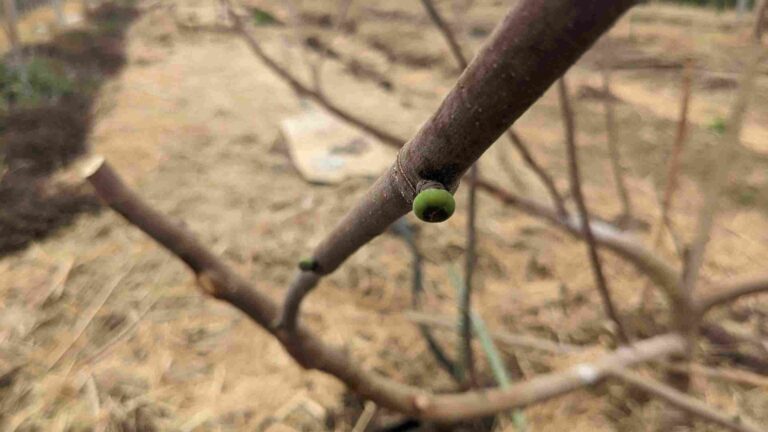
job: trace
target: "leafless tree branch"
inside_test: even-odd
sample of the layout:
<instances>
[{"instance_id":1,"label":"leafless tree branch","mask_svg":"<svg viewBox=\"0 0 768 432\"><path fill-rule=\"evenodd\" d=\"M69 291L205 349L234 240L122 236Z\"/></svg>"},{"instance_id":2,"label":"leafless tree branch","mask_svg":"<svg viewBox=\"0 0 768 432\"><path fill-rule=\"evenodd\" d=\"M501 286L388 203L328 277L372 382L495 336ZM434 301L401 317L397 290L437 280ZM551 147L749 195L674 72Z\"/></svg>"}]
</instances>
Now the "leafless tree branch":
<instances>
[{"instance_id":1,"label":"leafless tree branch","mask_svg":"<svg viewBox=\"0 0 768 432\"><path fill-rule=\"evenodd\" d=\"M741 415L733 416L722 414L720 410L672 388L650 377L626 370L617 369L610 372L612 375L624 382L649 393L654 396L664 400L673 406L707 421L736 432L759 432L765 430L753 421Z\"/></svg>"},{"instance_id":2,"label":"leafless tree branch","mask_svg":"<svg viewBox=\"0 0 768 432\"><path fill-rule=\"evenodd\" d=\"M699 295L697 303L697 308L702 314L717 306L730 303L739 298L751 295L768 293L768 274L764 274L758 276L746 277L720 284L715 288Z\"/></svg>"},{"instance_id":3,"label":"leafless tree branch","mask_svg":"<svg viewBox=\"0 0 768 432\"><path fill-rule=\"evenodd\" d=\"M622 204L622 212L621 219L628 222L631 221L633 215L631 199L625 181L625 170L622 165L615 121L614 104L612 97L610 85L610 71L606 67L602 72L602 81L605 119L607 136L607 142L614 181L618 195Z\"/></svg>"},{"instance_id":4,"label":"leafless tree branch","mask_svg":"<svg viewBox=\"0 0 768 432\"><path fill-rule=\"evenodd\" d=\"M597 37L635 2L628 0L619 1L595 0L589 3L560 0L556 1L525 0L513 7L433 115L400 151L391 169L378 179L371 189L314 251L310 267L299 272L286 297L285 312L279 323L289 329L294 328L301 300L319 282L320 276L331 273L353 253L407 212L423 184L438 184L450 191L455 191L462 176L503 131L538 99L550 84L592 44ZM567 49L547 54L529 48L546 40L552 41L575 28L581 28L580 35ZM518 80L526 81L526 86L516 85Z\"/></svg>"},{"instance_id":5,"label":"leafless tree branch","mask_svg":"<svg viewBox=\"0 0 768 432\"><path fill-rule=\"evenodd\" d=\"M678 353L684 348L684 341L679 335L672 333L641 341L608 354L594 362L577 365L564 371L541 375L528 381L513 385L506 389L494 389L447 395L434 395L425 390L397 383L361 368L342 351L325 344L320 338L300 324L293 332L275 329L272 324L279 314L278 306L215 256L188 231L172 223L163 215L150 207L125 185L114 170L101 157L92 157L84 163L83 174L103 200L114 210L183 261L195 274L203 292L228 303L242 311L261 327L279 340L289 354L304 368L320 370L339 379L353 391L379 405L411 416L442 421L454 421L485 416L537 403L597 383L612 370L662 358L670 354Z\"/></svg>"},{"instance_id":6,"label":"leafless tree branch","mask_svg":"<svg viewBox=\"0 0 768 432\"><path fill-rule=\"evenodd\" d=\"M613 302L602 267L591 225L584 197L582 193L575 134L575 118L570 103L565 77L561 77L557 84L564 125L569 166L571 189L581 220L583 235L587 243L590 263L598 290L606 313L616 325L618 340L623 343L629 342L629 336Z\"/></svg>"}]
</instances>

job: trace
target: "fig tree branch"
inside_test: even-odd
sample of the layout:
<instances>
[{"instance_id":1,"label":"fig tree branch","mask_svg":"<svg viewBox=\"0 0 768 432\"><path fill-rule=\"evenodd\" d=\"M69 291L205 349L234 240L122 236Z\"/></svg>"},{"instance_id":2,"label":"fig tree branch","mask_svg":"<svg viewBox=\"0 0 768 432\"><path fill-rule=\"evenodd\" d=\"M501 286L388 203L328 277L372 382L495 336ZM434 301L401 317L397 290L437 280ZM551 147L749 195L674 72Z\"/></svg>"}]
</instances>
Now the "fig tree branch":
<instances>
[{"instance_id":1,"label":"fig tree branch","mask_svg":"<svg viewBox=\"0 0 768 432\"><path fill-rule=\"evenodd\" d=\"M640 389L670 404L675 407L706 421L736 432L758 432L766 430L759 426L752 420L740 415L731 415L723 414L720 410L683 393L652 378L630 371L617 369L612 371L611 375L630 385Z\"/></svg>"},{"instance_id":2,"label":"fig tree branch","mask_svg":"<svg viewBox=\"0 0 768 432\"><path fill-rule=\"evenodd\" d=\"M493 142L542 95L545 90L606 30L635 2L628 0L619 1L597 0L584 1L564 0L525 0L515 4L432 116L400 151L393 166L380 177L360 201L316 248L307 266L299 271L286 296L285 308L279 324L289 330L294 328L301 301L317 284L321 277L332 272L353 253L383 231L393 222L408 212L415 198L425 185L437 185L454 193L462 176ZM558 47L551 50L541 50L542 46ZM238 27L244 30L243 23L239 21Z\"/></svg>"},{"instance_id":3,"label":"fig tree branch","mask_svg":"<svg viewBox=\"0 0 768 432\"><path fill-rule=\"evenodd\" d=\"M717 306L730 303L742 297L751 295L768 293L768 274L764 274L759 276L745 277L724 283L719 284L714 288L700 294L698 298L698 309L701 313L705 313L711 309Z\"/></svg>"},{"instance_id":4,"label":"fig tree branch","mask_svg":"<svg viewBox=\"0 0 768 432\"><path fill-rule=\"evenodd\" d=\"M629 343L629 335L615 306L603 272L601 263L591 225L589 221L589 214L582 190L576 143L575 128L575 118L570 103L565 77L561 77L557 82L557 86L564 126L570 178L571 189L581 220L581 228L588 247L588 256L596 284L606 313L616 326L618 340L622 343Z\"/></svg>"},{"instance_id":5,"label":"fig tree branch","mask_svg":"<svg viewBox=\"0 0 768 432\"><path fill-rule=\"evenodd\" d=\"M536 161L525 142L514 130L511 126L506 132L506 136L513 144L520 154L523 160L539 178L547 190L558 212L565 216L566 212L563 200L556 187L552 178L540 164ZM450 27L441 16L431 0L421 0L430 18L441 33L446 41L457 63L462 71L468 66L467 58Z\"/></svg>"},{"instance_id":6,"label":"fig tree branch","mask_svg":"<svg viewBox=\"0 0 768 432\"><path fill-rule=\"evenodd\" d=\"M607 139L607 143L614 181L618 195L622 204L622 212L621 219L628 222L632 220L633 213L631 199L625 181L625 169L622 164L615 121L614 104L610 86L610 72L606 67L602 72L602 83L604 103L604 109Z\"/></svg>"},{"instance_id":7,"label":"fig tree branch","mask_svg":"<svg viewBox=\"0 0 768 432\"><path fill-rule=\"evenodd\" d=\"M325 344L319 337L300 324L291 332L275 329L272 324L279 314L279 308L272 300L231 269L197 240L194 235L152 208L126 186L109 164L100 157L90 157L83 164L82 173L99 195L111 208L183 261L196 276L199 285L205 294L226 302L240 310L281 343L291 357L304 368L319 370L337 378L357 394L374 402L378 405L412 416L446 422L481 417L537 403L599 382L612 370L663 358L671 354L682 352L684 340L674 332L644 340L610 353L591 363L582 363L563 371L540 375L528 381L513 385L505 389L493 389L455 394L435 395L426 390L398 383L362 368L343 351Z\"/></svg>"},{"instance_id":8,"label":"fig tree branch","mask_svg":"<svg viewBox=\"0 0 768 432\"><path fill-rule=\"evenodd\" d=\"M641 244L639 240L626 233L621 231L610 225L593 219L590 224L594 239L599 245L612 251L622 258L630 263L641 273L648 277L663 290L666 296L673 302L677 301L680 293L679 284L679 274L677 270ZM504 203L532 216L543 219L578 238L584 239L581 218L574 216L565 217L558 215L556 211L543 204L515 195L490 183L479 180L480 189L492 194Z\"/></svg>"}]
</instances>

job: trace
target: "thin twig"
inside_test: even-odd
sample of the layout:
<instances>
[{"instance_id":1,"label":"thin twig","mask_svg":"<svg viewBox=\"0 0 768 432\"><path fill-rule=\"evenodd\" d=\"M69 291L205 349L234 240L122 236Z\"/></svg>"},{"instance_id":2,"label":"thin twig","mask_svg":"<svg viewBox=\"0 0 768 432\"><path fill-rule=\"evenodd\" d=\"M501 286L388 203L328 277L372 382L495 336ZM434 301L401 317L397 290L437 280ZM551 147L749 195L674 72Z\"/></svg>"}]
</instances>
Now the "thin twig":
<instances>
[{"instance_id":1,"label":"thin twig","mask_svg":"<svg viewBox=\"0 0 768 432\"><path fill-rule=\"evenodd\" d=\"M336 17L334 21L333 30L334 35L331 39L328 45L329 49L333 47L346 19L350 9L354 0L340 0L340 2ZM323 85L322 78L323 69L327 56L321 55L316 63L314 73L314 83L315 87L319 92L323 92L322 83Z\"/></svg>"},{"instance_id":2,"label":"thin twig","mask_svg":"<svg viewBox=\"0 0 768 432\"><path fill-rule=\"evenodd\" d=\"M683 72L681 87L681 96L680 109L675 136L667 168L666 182L663 195L659 220L654 230L655 234L653 240L654 248L658 248L660 244L663 228L667 223L672 205L674 194L677 188L680 168L681 157L687 136L688 126L688 116L690 103L693 68L693 60L688 60L685 65Z\"/></svg>"},{"instance_id":3,"label":"thin twig","mask_svg":"<svg viewBox=\"0 0 768 432\"><path fill-rule=\"evenodd\" d=\"M752 34L753 38L758 44L761 43L762 34L765 29L766 25L766 21L768 21L768 0L761 0L755 7L755 20L753 25Z\"/></svg>"},{"instance_id":4,"label":"thin twig","mask_svg":"<svg viewBox=\"0 0 768 432\"><path fill-rule=\"evenodd\" d=\"M465 268L462 293L459 299L460 329L460 344L463 366L467 374L468 383L475 388L478 384L477 372L475 365L472 344L471 312L472 308L471 301L473 289L473 280L475 272L476 256L476 239L477 187L478 167L476 162L470 170L469 177L471 184L468 190L467 225L467 232L465 258Z\"/></svg>"},{"instance_id":5,"label":"thin twig","mask_svg":"<svg viewBox=\"0 0 768 432\"><path fill-rule=\"evenodd\" d=\"M677 328L688 340L688 348L683 358L677 360L690 361L695 351L695 340L697 336L700 317L696 310L696 303L694 292L710 238L722 192L725 188L731 164L738 146L745 115L762 55L760 47L756 46L742 77L725 131L719 144L714 151L710 164L710 174L704 181L704 202L699 212L695 237L689 249L690 253L684 267L681 290L682 303L676 306L675 315ZM690 387L689 375L685 373L671 373L670 379L677 389L686 390Z\"/></svg>"},{"instance_id":6,"label":"thin twig","mask_svg":"<svg viewBox=\"0 0 768 432\"><path fill-rule=\"evenodd\" d=\"M675 136L667 169L666 183L664 188L659 219L651 230L653 238L653 250L658 250L661 245L664 228L667 227L670 234L674 234L670 228L672 223L669 214L672 205L674 194L677 188L682 153L688 130L688 115L690 103L693 68L693 61L689 59L686 63L683 72L681 87L681 96L680 109ZM646 285L641 296L641 308L646 309L650 304L652 291L650 285Z\"/></svg>"},{"instance_id":7,"label":"thin twig","mask_svg":"<svg viewBox=\"0 0 768 432\"><path fill-rule=\"evenodd\" d=\"M409 226L405 218L402 218L390 226L391 231L403 239L411 253L412 282L411 286L412 298L412 307L417 311L421 309L422 303L422 296L424 291L423 282L423 259L418 247L414 232ZM429 326L425 324L419 324L418 327L421 334L427 344L429 350L435 358L439 366L449 373L453 379L460 383L461 379L456 363L450 357L447 352L433 335Z\"/></svg>"},{"instance_id":8,"label":"thin twig","mask_svg":"<svg viewBox=\"0 0 768 432\"><path fill-rule=\"evenodd\" d=\"M623 343L627 343L629 339L628 333L615 308L603 271L595 240L589 220L589 214L582 191L578 162L575 132L575 119L570 104L565 77L561 77L557 85L564 126L569 166L571 189L579 214L584 235L588 248L588 253L596 285L606 313L616 325L618 340Z\"/></svg>"},{"instance_id":9,"label":"thin twig","mask_svg":"<svg viewBox=\"0 0 768 432\"><path fill-rule=\"evenodd\" d=\"M567 214L563 198L558 191L553 179L550 175L533 156L525 142L513 128L509 128L506 132L507 137L517 150L526 164L530 167L539 178L547 190L558 214L565 217Z\"/></svg>"},{"instance_id":10,"label":"thin twig","mask_svg":"<svg viewBox=\"0 0 768 432\"><path fill-rule=\"evenodd\" d=\"M518 151L524 161L539 178L549 193L558 213L565 215L566 212L562 197L559 194L552 178L535 159L526 144L513 128L509 128L506 132L507 137ZM461 70L467 69L468 61L462 49L449 25L444 21L431 0L421 0L430 18L441 33L449 46L450 50Z\"/></svg>"},{"instance_id":11,"label":"thin twig","mask_svg":"<svg viewBox=\"0 0 768 432\"><path fill-rule=\"evenodd\" d=\"M234 10L231 0L223 0L236 29L243 38L253 53L270 69L284 80L295 92L308 98L319 104L348 123L352 124L387 144L400 147L406 140L380 128L358 117L351 114L331 101L321 92L311 89L284 67L280 65L263 50L256 37L251 34L247 27L246 20Z\"/></svg>"},{"instance_id":12,"label":"thin twig","mask_svg":"<svg viewBox=\"0 0 768 432\"><path fill-rule=\"evenodd\" d=\"M459 66L461 71L467 68L468 62L453 32L448 25L442 18L431 0L422 0L422 4L427 12L432 21L444 37L449 46L451 52Z\"/></svg>"},{"instance_id":13,"label":"thin twig","mask_svg":"<svg viewBox=\"0 0 768 432\"><path fill-rule=\"evenodd\" d=\"M754 48L741 80L722 139L714 151L711 160L711 168L703 186L705 192L704 203L699 211L696 235L690 248L689 260L686 264L683 280L684 293L688 296L692 295L703 262L721 195L726 185L730 166L740 142L740 137L748 104L753 92L754 83L763 54L758 46Z\"/></svg>"},{"instance_id":14,"label":"thin twig","mask_svg":"<svg viewBox=\"0 0 768 432\"><path fill-rule=\"evenodd\" d=\"M687 371L707 378L764 388L768 391L768 377L745 370L735 369L720 369L708 367L697 364L691 364L684 367L667 362L662 362L662 366L667 369L684 372Z\"/></svg>"},{"instance_id":15,"label":"thin twig","mask_svg":"<svg viewBox=\"0 0 768 432\"><path fill-rule=\"evenodd\" d=\"M700 294L697 298L697 309L700 313L704 313L719 305L728 304L742 297L750 295L768 293L768 274L761 274L763 275L745 277L715 285L716 288L710 289L706 292Z\"/></svg>"},{"instance_id":16,"label":"thin twig","mask_svg":"<svg viewBox=\"0 0 768 432\"><path fill-rule=\"evenodd\" d=\"M730 415L722 414L720 409L708 405L647 376L640 375L636 373L621 369L615 369L609 373L624 382L649 393L690 414L733 431L740 432L760 432L766 429L757 425L754 421L741 415Z\"/></svg>"},{"instance_id":17,"label":"thin twig","mask_svg":"<svg viewBox=\"0 0 768 432\"><path fill-rule=\"evenodd\" d=\"M633 215L631 199L625 181L625 169L622 165L615 121L614 104L610 86L610 69L604 68L602 72L602 82L605 120L607 136L607 143L614 181L622 206L621 221L631 222Z\"/></svg>"}]
</instances>

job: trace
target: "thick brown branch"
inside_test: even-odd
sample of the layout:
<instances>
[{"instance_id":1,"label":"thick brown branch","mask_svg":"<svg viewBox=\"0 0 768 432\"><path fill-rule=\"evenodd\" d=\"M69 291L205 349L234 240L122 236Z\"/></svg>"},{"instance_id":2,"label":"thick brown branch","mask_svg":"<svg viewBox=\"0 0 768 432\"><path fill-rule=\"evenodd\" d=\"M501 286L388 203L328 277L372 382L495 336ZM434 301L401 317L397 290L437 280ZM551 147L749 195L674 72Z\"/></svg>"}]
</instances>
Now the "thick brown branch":
<instances>
[{"instance_id":1,"label":"thick brown branch","mask_svg":"<svg viewBox=\"0 0 768 432\"><path fill-rule=\"evenodd\" d=\"M448 395L433 395L424 390L394 382L379 375L362 369L341 350L327 345L300 324L294 332L276 331L271 325L278 313L277 305L218 259L189 232L167 220L165 216L151 208L126 186L108 164L96 156L86 162L83 174L93 186L98 194L109 206L185 262L196 275L204 292L228 303L242 311L261 327L276 337L295 360L305 368L320 370L337 378L355 392L381 406L409 415L442 421L453 421L484 416L540 402L598 382L614 369L659 359L682 350L684 346L682 338L675 333L658 336L615 351L592 363L578 365L565 371L541 375L529 381L505 388Z\"/></svg>"},{"instance_id":2,"label":"thick brown branch","mask_svg":"<svg viewBox=\"0 0 768 432\"><path fill-rule=\"evenodd\" d=\"M596 285L602 300L605 311L615 324L619 341L626 344L629 340L628 334L613 302L602 267L591 225L588 211L581 187L581 182L578 161L575 132L575 119L570 104L565 77L561 77L557 84L564 125L569 166L571 189L581 220L583 235L588 246L588 254Z\"/></svg>"},{"instance_id":3,"label":"thick brown branch","mask_svg":"<svg viewBox=\"0 0 768 432\"><path fill-rule=\"evenodd\" d=\"M348 257L408 211L420 185L426 182L435 182L454 192L462 176L499 136L542 95L545 90L634 2L630 0L615 1L603 0L578 1L568 0L524 0L515 4L449 93L435 113L400 151L394 164L314 251L312 272L323 275L333 272ZM315 283L292 285L288 298L293 302L286 305L286 312L298 311L303 295L314 287ZM281 323L288 329L293 328L297 314L286 313ZM546 46L558 48L550 50L541 50Z\"/></svg>"},{"instance_id":4,"label":"thick brown branch","mask_svg":"<svg viewBox=\"0 0 768 432\"><path fill-rule=\"evenodd\" d=\"M763 432L765 428L759 426L753 421L740 415L730 415L722 414L720 409L708 405L649 377L640 375L634 372L618 369L611 372L612 375L627 383L663 400L675 407L700 418L736 432Z\"/></svg>"},{"instance_id":5,"label":"thick brown branch","mask_svg":"<svg viewBox=\"0 0 768 432\"><path fill-rule=\"evenodd\" d=\"M526 144L513 128L509 128L506 132L507 137L513 144L520 154L524 161L534 172L539 178L544 185L551 197L556 208L560 214L566 215L565 206L552 178L535 159ZM431 0L421 0L431 19L446 40L457 63L462 70L466 69L468 63L464 54L452 30L442 18Z\"/></svg>"}]
</instances>

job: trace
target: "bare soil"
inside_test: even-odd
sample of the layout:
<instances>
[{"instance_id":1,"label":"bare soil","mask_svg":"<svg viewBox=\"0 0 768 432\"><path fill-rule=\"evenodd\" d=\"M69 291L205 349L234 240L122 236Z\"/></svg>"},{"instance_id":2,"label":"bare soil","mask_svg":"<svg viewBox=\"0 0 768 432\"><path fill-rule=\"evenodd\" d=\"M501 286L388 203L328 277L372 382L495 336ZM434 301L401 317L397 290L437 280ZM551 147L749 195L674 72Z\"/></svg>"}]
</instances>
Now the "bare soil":
<instances>
[{"instance_id":1,"label":"bare soil","mask_svg":"<svg viewBox=\"0 0 768 432\"><path fill-rule=\"evenodd\" d=\"M282 118L302 112L302 101L253 56L238 36L220 25L216 0L150 0L137 2L135 18L113 22L115 52L121 60L111 68L94 67L101 79L84 105L44 107L28 123L4 120L2 152L37 150L18 136L26 123L46 147L32 152L36 165L62 142L63 161L19 184L59 185L55 196L13 192L31 203L2 200L3 210L33 220L19 208L43 212L46 229L1 231L3 242L12 235L27 236L0 263L0 430L217 431L233 430L280 431L351 430L364 405L330 377L298 368L276 342L233 309L203 296L181 263L110 211L94 212L93 196L66 165L86 147L105 155L142 197L201 236L225 260L276 300L281 297L299 258L306 255L368 188L372 179L351 180L335 186L310 185L300 178L286 155L278 128ZM567 74L576 100L578 135L589 207L607 220L621 212L610 174L600 91L600 65L611 64L621 146L637 217L648 226L656 222L678 108L681 65L688 56L697 61L690 136L684 155L684 175L672 214L683 240L691 240L702 195L699 184L710 168L709 150L719 141L708 126L727 115L748 43L749 24L732 14L653 4L632 11ZM413 133L441 101L459 73L444 44L416 2L355 1L346 24L335 31L336 0L299 1L303 28L277 24L258 27L257 36L271 54L308 80L308 64L323 55L323 86L336 102L405 137ZM584 244L483 194L480 198L479 275L475 306L491 328L592 347L576 360L502 346L507 358L514 354L528 377L595 356L611 345L611 327L600 307ZM387 233L362 249L310 296L303 318L329 341L344 346L361 364L404 382L443 392L455 389L451 379L437 365L405 312L411 308L409 254L401 239ZM760 74L739 153L719 215L703 273L705 282L764 271L768 254L768 74ZM648 431L662 428L664 405L609 382L525 410L533 430ZM767 299L751 298L712 315L714 336L702 338L698 363L768 375ZM465 194L459 190L457 215L442 225L416 225L426 260L426 309L445 316L455 312L455 295L448 269L462 266ZM515 125L564 192L568 184L557 97L550 91ZM624 262L606 252L607 277L635 335L648 336L667 329L667 307L658 295L650 311L637 311L646 280ZM767 387L695 376L695 394L726 412L740 412L768 425ZM463 36L465 48L475 52L509 5L503 2L477 0L467 12L456 2L437 2ZM517 158L508 142L500 141L480 161L485 175L508 188L516 188L499 164L499 152ZM270 11L284 24L295 19L280 1L250 0L246 3ZM460 428L478 430L512 430L508 418L494 425L475 423ZM750 341L737 343L716 337L723 328L732 335L749 335ZM680 265L672 243L667 238L659 253ZM378 425L403 420L385 411L373 421ZM544 201L547 195L535 189L518 191ZM440 338L451 348L456 336L441 331ZM493 385L492 376L483 362L484 384ZM649 231L639 230L636 237L650 245ZM83 54L88 61L99 59L98 51ZM716 430L700 423L694 430Z\"/></svg>"}]
</instances>

